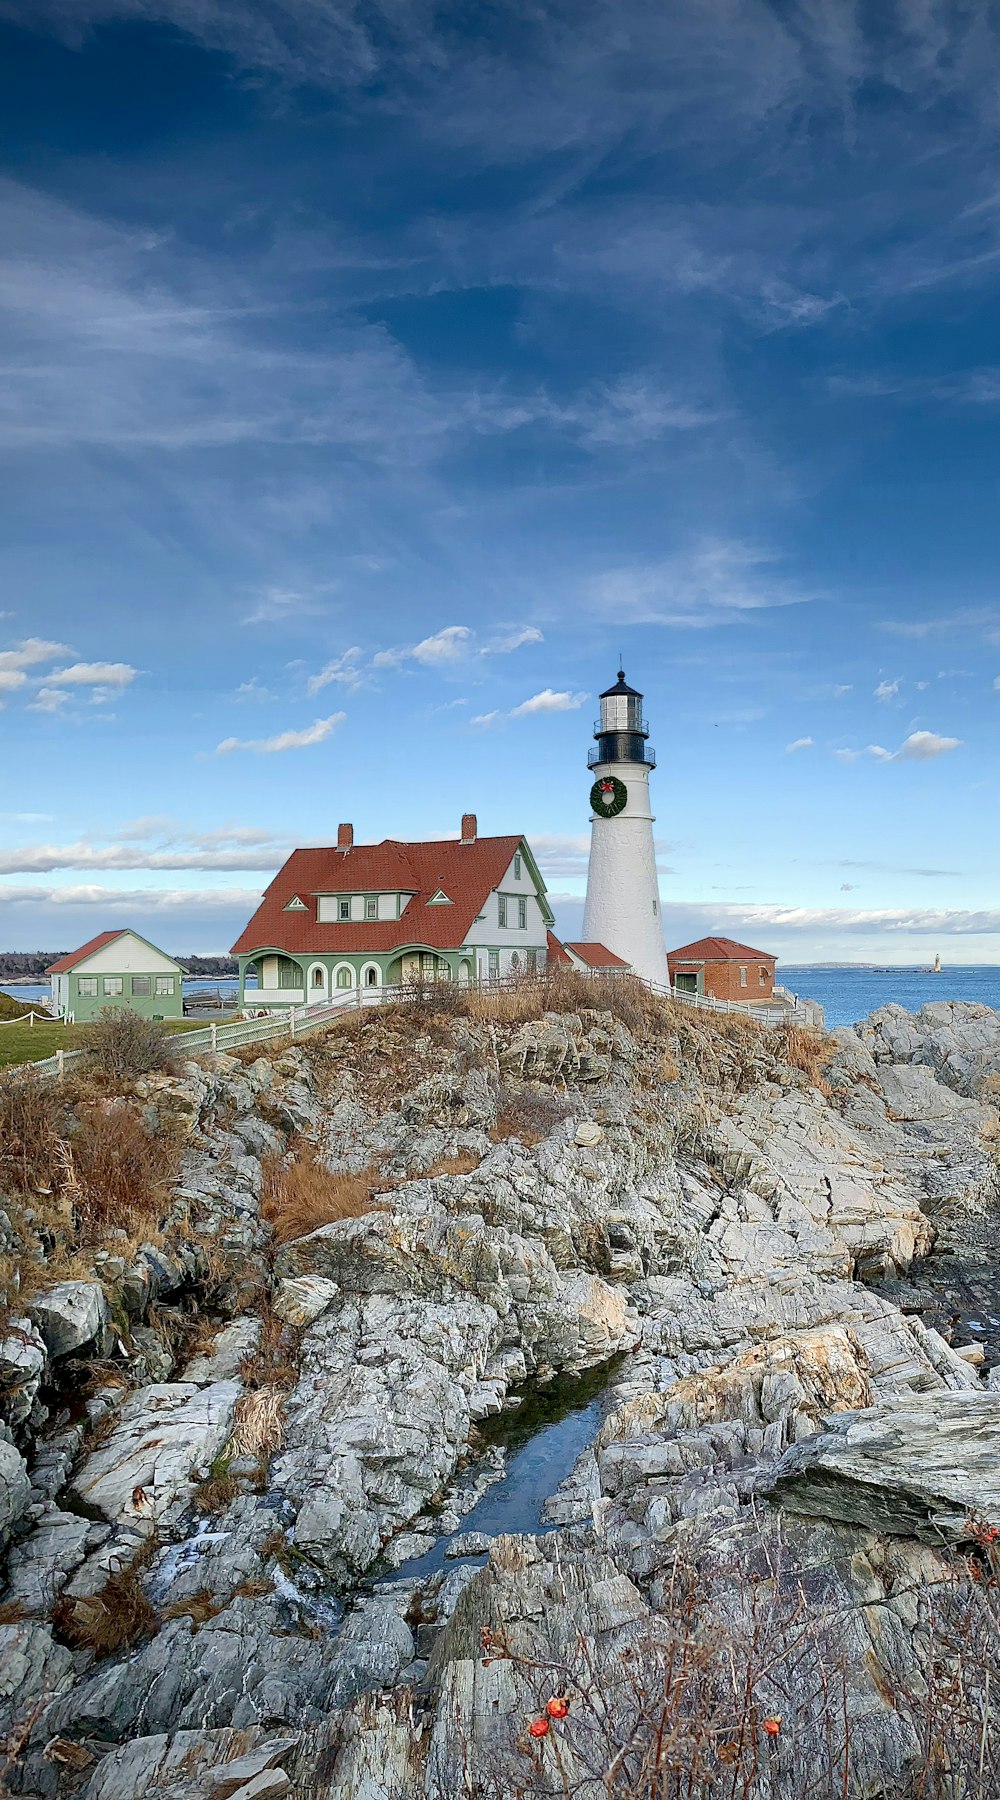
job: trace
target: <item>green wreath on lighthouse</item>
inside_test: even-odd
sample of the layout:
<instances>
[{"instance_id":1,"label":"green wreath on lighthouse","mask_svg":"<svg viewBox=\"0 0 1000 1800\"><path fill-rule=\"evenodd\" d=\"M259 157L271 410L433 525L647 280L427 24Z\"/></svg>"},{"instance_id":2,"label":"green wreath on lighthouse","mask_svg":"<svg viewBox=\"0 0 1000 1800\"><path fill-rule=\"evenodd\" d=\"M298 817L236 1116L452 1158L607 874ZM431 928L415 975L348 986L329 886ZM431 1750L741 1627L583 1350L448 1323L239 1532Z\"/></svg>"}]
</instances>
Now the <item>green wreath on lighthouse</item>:
<instances>
[{"instance_id":1,"label":"green wreath on lighthouse","mask_svg":"<svg viewBox=\"0 0 1000 1800\"><path fill-rule=\"evenodd\" d=\"M628 801L628 792L624 783L614 776L599 778L593 783L590 794L590 805L595 815L610 818L615 817L623 811Z\"/></svg>"}]
</instances>

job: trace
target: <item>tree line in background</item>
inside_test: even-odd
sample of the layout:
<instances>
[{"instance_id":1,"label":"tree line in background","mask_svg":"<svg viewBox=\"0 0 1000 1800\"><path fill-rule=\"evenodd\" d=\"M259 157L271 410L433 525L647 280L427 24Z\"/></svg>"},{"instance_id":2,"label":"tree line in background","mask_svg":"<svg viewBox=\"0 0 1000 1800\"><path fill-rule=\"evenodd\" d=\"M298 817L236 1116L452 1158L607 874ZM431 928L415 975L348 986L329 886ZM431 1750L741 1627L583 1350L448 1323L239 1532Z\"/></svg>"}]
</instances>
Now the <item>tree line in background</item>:
<instances>
[{"instance_id":1,"label":"tree line in background","mask_svg":"<svg viewBox=\"0 0 1000 1800\"><path fill-rule=\"evenodd\" d=\"M68 952L60 950L48 952L0 952L0 982L22 979L40 979L51 965ZM202 977L234 976L238 974L237 959L227 956L201 956L192 954L175 958L186 974Z\"/></svg>"}]
</instances>

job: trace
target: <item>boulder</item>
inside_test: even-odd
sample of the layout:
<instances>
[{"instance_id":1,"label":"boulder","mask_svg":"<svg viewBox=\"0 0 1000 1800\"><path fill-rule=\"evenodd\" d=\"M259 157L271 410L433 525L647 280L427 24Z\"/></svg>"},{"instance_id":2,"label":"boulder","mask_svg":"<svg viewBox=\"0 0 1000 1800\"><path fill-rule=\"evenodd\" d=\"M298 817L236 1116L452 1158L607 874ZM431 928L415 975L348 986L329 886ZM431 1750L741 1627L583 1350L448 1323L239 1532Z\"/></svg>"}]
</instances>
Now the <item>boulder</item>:
<instances>
[{"instance_id":1,"label":"boulder","mask_svg":"<svg viewBox=\"0 0 1000 1800\"><path fill-rule=\"evenodd\" d=\"M781 1459L765 1489L774 1500L791 1511L939 1543L970 1538L970 1520L1000 1521L1000 1394L979 1389L907 1396L864 1411L837 1413L826 1420L825 1429L792 1446Z\"/></svg>"},{"instance_id":2,"label":"boulder","mask_svg":"<svg viewBox=\"0 0 1000 1800\"><path fill-rule=\"evenodd\" d=\"M0 1545L6 1543L12 1528L25 1511L31 1496L31 1487L25 1462L16 1448L0 1437Z\"/></svg>"},{"instance_id":3,"label":"boulder","mask_svg":"<svg viewBox=\"0 0 1000 1800\"><path fill-rule=\"evenodd\" d=\"M191 1382L160 1383L139 1391L125 1404L111 1437L88 1456L74 1476L73 1486L78 1498L113 1522L147 1535L173 1520L190 1498L195 1484L224 1446L230 1434L234 1407L241 1390L237 1381L222 1381L203 1388Z\"/></svg>"},{"instance_id":4,"label":"boulder","mask_svg":"<svg viewBox=\"0 0 1000 1800\"><path fill-rule=\"evenodd\" d=\"M40 1385L46 1362L46 1346L40 1334L27 1318L13 1317L0 1328L0 1415L12 1428L21 1425L29 1418Z\"/></svg>"},{"instance_id":5,"label":"boulder","mask_svg":"<svg viewBox=\"0 0 1000 1800\"><path fill-rule=\"evenodd\" d=\"M108 1318L108 1308L103 1288L96 1282L74 1280L58 1284L37 1297L29 1307L30 1316L40 1333L50 1357L59 1358L81 1349L98 1338Z\"/></svg>"}]
</instances>

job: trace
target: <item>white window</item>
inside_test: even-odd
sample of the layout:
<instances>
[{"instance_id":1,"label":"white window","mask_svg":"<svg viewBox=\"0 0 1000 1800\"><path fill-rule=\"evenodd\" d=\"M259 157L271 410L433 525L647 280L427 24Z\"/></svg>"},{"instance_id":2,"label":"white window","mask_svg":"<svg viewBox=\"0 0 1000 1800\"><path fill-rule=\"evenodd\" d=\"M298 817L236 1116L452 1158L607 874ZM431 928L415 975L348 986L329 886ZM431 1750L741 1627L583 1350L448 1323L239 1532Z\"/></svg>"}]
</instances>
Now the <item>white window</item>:
<instances>
[{"instance_id":1,"label":"white window","mask_svg":"<svg viewBox=\"0 0 1000 1800\"><path fill-rule=\"evenodd\" d=\"M508 923L507 910L507 897L501 894L498 898L498 924L500 928L506 928Z\"/></svg>"},{"instance_id":2,"label":"white window","mask_svg":"<svg viewBox=\"0 0 1000 1800\"><path fill-rule=\"evenodd\" d=\"M97 977L80 977L78 980L78 987L80 996L96 997L98 993L98 981Z\"/></svg>"},{"instance_id":3,"label":"white window","mask_svg":"<svg viewBox=\"0 0 1000 1800\"><path fill-rule=\"evenodd\" d=\"M349 921L351 914L351 906L349 898L343 898L338 901L338 917L339 921Z\"/></svg>"},{"instance_id":4,"label":"white window","mask_svg":"<svg viewBox=\"0 0 1000 1800\"><path fill-rule=\"evenodd\" d=\"M534 948L529 948L526 953L526 960L527 968L530 973L536 973L538 966L538 951Z\"/></svg>"},{"instance_id":5,"label":"white window","mask_svg":"<svg viewBox=\"0 0 1000 1800\"><path fill-rule=\"evenodd\" d=\"M378 914L378 902L377 897L367 897L365 903L365 916L366 920L377 920Z\"/></svg>"},{"instance_id":6,"label":"white window","mask_svg":"<svg viewBox=\"0 0 1000 1800\"><path fill-rule=\"evenodd\" d=\"M133 997L150 997L152 985L150 975L136 975L131 978L131 990Z\"/></svg>"},{"instance_id":7,"label":"white window","mask_svg":"<svg viewBox=\"0 0 1000 1800\"><path fill-rule=\"evenodd\" d=\"M768 977L768 970L764 967L760 967L759 972L759 986L763 987L767 985Z\"/></svg>"},{"instance_id":8,"label":"white window","mask_svg":"<svg viewBox=\"0 0 1000 1800\"><path fill-rule=\"evenodd\" d=\"M519 897L517 902L518 908L518 928L522 930L526 929L527 923L527 901L525 897Z\"/></svg>"},{"instance_id":9,"label":"white window","mask_svg":"<svg viewBox=\"0 0 1000 1800\"><path fill-rule=\"evenodd\" d=\"M325 972L322 967L317 966L312 970L311 977L311 984L314 988L323 989L325 985Z\"/></svg>"},{"instance_id":10,"label":"white window","mask_svg":"<svg viewBox=\"0 0 1000 1800\"><path fill-rule=\"evenodd\" d=\"M369 966L365 972L365 984L370 987L376 987L378 984L378 969L373 966Z\"/></svg>"},{"instance_id":11,"label":"white window","mask_svg":"<svg viewBox=\"0 0 1000 1800\"><path fill-rule=\"evenodd\" d=\"M121 996L123 992L123 977L105 977L103 981L103 991L106 996Z\"/></svg>"},{"instance_id":12,"label":"white window","mask_svg":"<svg viewBox=\"0 0 1000 1800\"><path fill-rule=\"evenodd\" d=\"M520 880L522 871L522 859L520 853L516 853L514 859L513 866L514 880Z\"/></svg>"},{"instance_id":13,"label":"white window","mask_svg":"<svg viewBox=\"0 0 1000 1800\"><path fill-rule=\"evenodd\" d=\"M337 970L336 981L337 987L343 989L352 987L352 971L346 967L342 967Z\"/></svg>"},{"instance_id":14,"label":"white window","mask_svg":"<svg viewBox=\"0 0 1000 1800\"><path fill-rule=\"evenodd\" d=\"M171 976L156 976L155 992L157 997L173 996L174 992L174 978Z\"/></svg>"},{"instance_id":15,"label":"white window","mask_svg":"<svg viewBox=\"0 0 1000 1800\"><path fill-rule=\"evenodd\" d=\"M490 950L488 953L488 961L489 979L492 981L498 980L500 972L500 954L499 950Z\"/></svg>"},{"instance_id":16,"label":"white window","mask_svg":"<svg viewBox=\"0 0 1000 1800\"><path fill-rule=\"evenodd\" d=\"M741 966L739 972L739 984L741 988L745 988L747 985L747 971L746 967Z\"/></svg>"}]
</instances>

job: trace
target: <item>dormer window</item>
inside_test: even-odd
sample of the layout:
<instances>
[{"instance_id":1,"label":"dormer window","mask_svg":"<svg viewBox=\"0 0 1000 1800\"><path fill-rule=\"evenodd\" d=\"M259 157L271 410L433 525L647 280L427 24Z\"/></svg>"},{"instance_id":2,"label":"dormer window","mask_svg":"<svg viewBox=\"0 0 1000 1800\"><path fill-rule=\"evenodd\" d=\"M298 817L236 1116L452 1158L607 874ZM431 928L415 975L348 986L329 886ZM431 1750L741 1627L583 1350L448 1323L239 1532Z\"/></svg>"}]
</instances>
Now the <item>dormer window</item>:
<instances>
[{"instance_id":1,"label":"dormer window","mask_svg":"<svg viewBox=\"0 0 1000 1800\"><path fill-rule=\"evenodd\" d=\"M283 910L287 912L298 911L307 911L308 909L305 902L297 895L293 895L291 899L285 904Z\"/></svg>"},{"instance_id":2,"label":"dormer window","mask_svg":"<svg viewBox=\"0 0 1000 1800\"><path fill-rule=\"evenodd\" d=\"M377 897L370 896L365 899L365 917L367 921L373 921L378 919L378 902Z\"/></svg>"},{"instance_id":3,"label":"dormer window","mask_svg":"<svg viewBox=\"0 0 1000 1800\"><path fill-rule=\"evenodd\" d=\"M522 860L520 852L515 854L513 864L513 875L515 880L520 880L522 872Z\"/></svg>"},{"instance_id":4,"label":"dormer window","mask_svg":"<svg viewBox=\"0 0 1000 1800\"><path fill-rule=\"evenodd\" d=\"M338 920L341 922L349 922L351 915L351 903L349 898L340 898L338 901Z\"/></svg>"},{"instance_id":5,"label":"dormer window","mask_svg":"<svg viewBox=\"0 0 1000 1800\"><path fill-rule=\"evenodd\" d=\"M440 887L430 898L427 903L429 905L449 905L453 903L450 898Z\"/></svg>"}]
</instances>

